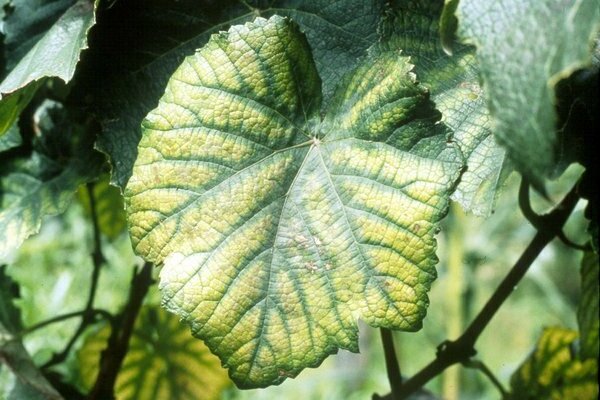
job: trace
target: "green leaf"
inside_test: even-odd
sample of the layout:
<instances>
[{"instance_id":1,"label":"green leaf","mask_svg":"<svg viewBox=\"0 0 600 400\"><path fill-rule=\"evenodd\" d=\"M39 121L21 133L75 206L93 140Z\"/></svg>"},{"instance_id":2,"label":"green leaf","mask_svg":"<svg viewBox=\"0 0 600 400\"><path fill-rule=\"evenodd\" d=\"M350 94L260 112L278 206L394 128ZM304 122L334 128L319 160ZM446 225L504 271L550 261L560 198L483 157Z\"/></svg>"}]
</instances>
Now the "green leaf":
<instances>
[{"instance_id":1,"label":"green leaf","mask_svg":"<svg viewBox=\"0 0 600 400\"><path fill-rule=\"evenodd\" d=\"M220 399L222 391L230 385L226 372L220 367L218 359L212 355L204 344L189 335L189 329L179 322L178 318L155 306L145 306L141 311L136 322L129 344L129 348L116 382L115 393L117 400L149 400L160 399L183 400L201 400ZM78 351L77 356L79 378L83 387L88 390L93 386L98 372L100 354L105 349L110 332L110 326L105 327L87 336L82 348Z\"/></svg>"},{"instance_id":2,"label":"green leaf","mask_svg":"<svg viewBox=\"0 0 600 400\"><path fill-rule=\"evenodd\" d=\"M364 61L354 72L343 79L325 116L321 118L321 83L308 43L296 24L277 16L269 20L259 19L212 36L207 45L185 60L170 79L160 105L146 117L133 174L125 190L132 239L136 252L149 261L164 265L159 278L165 306L191 324L193 334L202 339L230 370L230 375L239 387L263 387L297 375L303 368L318 366L326 356L342 348L358 351L356 318L375 326L412 331L420 328L428 303L427 292L435 276L435 225L447 212L449 196L460 174L463 159L456 147L447 142L447 131L429 101L426 90L417 83L409 60L392 51Z\"/></svg>"},{"instance_id":3,"label":"green leaf","mask_svg":"<svg viewBox=\"0 0 600 400\"><path fill-rule=\"evenodd\" d=\"M0 261L5 260L11 252L19 246L29 236L39 231L43 217L62 213L70 202L79 185L95 178L99 172L103 161L101 155L92 149L92 139L87 132L72 133L74 129L82 129L73 121L64 117L60 111L51 106L39 114L41 132L34 145L34 150L27 156L18 156L7 158L0 166ZM45 124L49 124L54 118L58 118L56 125L50 125L44 130ZM53 117L47 116L55 111L59 114Z\"/></svg>"},{"instance_id":4,"label":"green leaf","mask_svg":"<svg viewBox=\"0 0 600 400\"><path fill-rule=\"evenodd\" d=\"M6 266L0 266L0 366L8 368L12 385L5 387L0 387L0 396L7 400L19 400L23 399L40 400L58 400L62 398L47 381L35 365L17 335L22 329L20 314L13 302L18 296L18 286L6 273Z\"/></svg>"},{"instance_id":5,"label":"green leaf","mask_svg":"<svg viewBox=\"0 0 600 400\"><path fill-rule=\"evenodd\" d=\"M439 27L441 44L445 52L451 55L455 44L455 37L458 25L458 21L455 15L456 10L460 0L445 0L443 9L440 18Z\"/></svg>"},{"instance_id":6,"label":"green leaf","mask_svg":"<svg viewBox=\"0 0 600 400\"><path fill-rule=\"evenodd\" d=\"M81 51L87 48L87 31L95 24L94 3L88 0L79 0L65 11L60 17L11 70L0 84L0 96L17 91L31 83L46 77L57 77L68 83L73 76ZM15 8L20 9L23 5L19 3ZM29 15L21 18L30 18L33 16ZM15 15L8 17L9 21ZM34 0L34 4L39 2Z\"/></svg>"},{"instance_id":7,"label":"green leaf","mask_svg":"<svg viewBox=\"0 0 600 400\"><path fill-rule=\"evenodd\" d=\"M600 268L597 253L591 251L585 253L582 261L581 272L582 291L577 313L577 316L581 339L581 355L582 359L592 358L597 360L600 354L599 347L599 333L600 329L599 314L599 305L600 301L599 286L599 270Z\"/></svg>"},{"instance_id":8,"label":"green leaf","mask_svg":"<svg viewBox=\"0 0 600 400\"><path fill-rule=\"evenodd\" d=\"M7 131L5 135L0 136L0 152L3 152L19 146L22 144L22 140L17 124L13 124Z\"/></svg>"},{"instance_id":9,"label":"green leaf","mask_svg":"<svg viewBox=\"0 0 600 400\"><path fill-rule=\"evenodd\" d=\"M120 235L126 229L126 219L123 198L118 188L109 184L109 175L105 174L94 184L92 190L94 198L99 228L102 233L110 239L114 239ZM80 187L78 193L78 197L89 216L91 212L91 207L88 189L84 187Z\"/></svg>"},{"instance_id":10,"label":"green leaf","mask_svg":"<svg viewBox=\"0 0 600 400\"><path fill-rule=\"evenodd\" d=\"M112 164L112 183L124 188L131 175L141 134L140 125L146 114L156 106L169 78L185 57L194 53L196 49L205 45L211 34L226 29L230 26L252 20L258 15L268 17L274 14L285 15L295 20L306 34L313 51L315 62L323 83L323 94L326 101L331 97L336 84L345 73L353 69L369 47L377 41L377 27L384 8L382 2L366 2L362 0L344 0L333 3L328 0L278 0L269 2L259 1L236 2L237 6L226 7L231 2L220 2L215 11L207 7L199 7L197 2L171 2L157 1L119 2L109 12L114 14L114 24L100 24L97 28L115 38L102 46L108 53L96 54L100 72L110 71L115 58L122 59L124 53L138 52L127 58L128 65L119 65L120 69L106 82L107 86L99 96L105 119L103 123L103 133L98 142L98 147L109 156ZM147 32L141 44L139 35L135 35L128 45L132 25ZM90 75L93 87L97 86L96 74L93 70ZM241 3L248 3L252 8L243 7ZM123 70L132 71L123 76Z\"/></svg>"},{"instance_id":11,"label":"green leaf","mask_svg":"<svg viewBox=\"0 0 600 400\"><path fill-rule=\"evenodd\" d=\"M22 325L19 311L13 302L14 299L19 297L19 290L18 286L6 272L6 266L1 264L0 269L0 346L12 338L12 334L19 332L22 328Z\"/></svg>"},{"instance_id":12,"label":"green leaf","mask_svg":"<svg viewBox=\"0 0 600 400\"><path fill-rule=\"evenodd\" d=\"M76 0L22 0L18 1L10 0L5 0L2 5L2 31L4 38L4 44L3 51L6 62L5 66L6 70L1 74L2 78L6 76L44 35L68 8L74 4Z\"/></svg>"},{"instance_id":13,"label":"green leaf","mask_svg":"<svg viewBox=\"0 0 600 400\"><path fill-rule=\"evenodd\" d=\"M16 125L20 114L32 99L39 86L39 83L33 83L25 88L16 92L3 97L0 95L0 138L9 131L12 127Z\"/></svg>"},{"instance_id":14,"label":"green leaf","mask_svg":"<svg viewBox=\"0 0 600 400\"><path fill-rule=\"evenodd\" d=\"M561 328L547 328L543 333L534 351L511 377L511 392L509 399L521 400L526 399L550 399L554 400L573 399L596 399L598 395L597 370L597 359L589 359L582 362L573 356L572 346L577 338L577 332Z\"/></svg>"},{"instance_id":15,"label":"green leaf","mask_svg":"<svg viewBox=\"0 0 600 400\"><path fill-rule=\"evenodd\" d=\"M5 18L4 30L6 35L7 65L10 71L0 84L0 136L4 134L15 121L19 114L31 99L42 79L49 77L57 77L68 83L73 76L81 53L87 46L87 32L95 24L94 3L89 0L79 0L68 8L64 8L69 1L40 2L39 0L29 0L14 4L15 10ZM56 16L57 12L61 13L55 23L47 28L43 35L31 35L32 32L44 27ZM22 54L24 49L28 49L27 54ZM32 39L36 40L35 44L31 43ZM19 57L18 62L14 58Z\"/></svg>"},{"instance_id":16,"label":"green leaf","mask_svg":"<svg viewBox=\"0 0 600 400\"><path fill-rule=\"evenodd\" d=\"M493 120L494 133L499 142L507 148L509 156L519 171L531 181L538 189L542 190L544 178L551 177L557 172L556 165L561 150L556 135L555 86L562 78L566 78L575 70L591 63L591 46L600 26L600 9L596 0L586 0L564 3L551 0L504 0L485 3L477 0L461 0L458 7L459 35L467 42L475 45L488 106Z\"/></svg>"},{"instance_id":17,"label":"green leaf","mask_svg":"<svg viewBox=\"0 0 600 400\"><path fill-rule=\"evenodd\" d=\"M63 398L50 384L35 365L33 361L20 341L16 340L12 340L0 345L0 367L4 366L9 369L11 377L9 381L13 384L0 388L0 394L4 400L61 400Z\"/></svg>"},{"instance_id":18,"label":"green leaf","mask_svg":"<svg viewBox=\"0 0 600 400\"><path fill-rule=\"evenodd\" d=\"M453 47L452 57L445 53L438 33L442 3L419 0L401 2L395 6L394 12L384 23L384 39L378 48L386 50L397 50L410 57L420 82L429 89L437 108L442 114L443 121L454 131L453 140L457 142L466 158L467 167L452 198L466 210L480 216L489 216L493 210L495 201L506 178L512 169L507 165L505 151L495 141L492 134L490 119L485 103L482 90L478 83L477 68L473 48L456 43L444 45Z\"/></svg>"}]
</instances>

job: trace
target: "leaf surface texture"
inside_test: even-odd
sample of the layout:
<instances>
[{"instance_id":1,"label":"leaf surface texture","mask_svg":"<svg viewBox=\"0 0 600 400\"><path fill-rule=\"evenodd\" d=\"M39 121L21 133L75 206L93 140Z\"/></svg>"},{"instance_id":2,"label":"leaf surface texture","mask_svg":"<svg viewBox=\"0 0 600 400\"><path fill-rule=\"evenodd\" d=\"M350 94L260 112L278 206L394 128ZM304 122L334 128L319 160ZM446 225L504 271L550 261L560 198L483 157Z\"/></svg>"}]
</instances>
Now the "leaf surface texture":
<instances>
[{"instance_id":1,"label":"leaf surface texture","mask_svg":"<svg viewBox=\"0 0 600 400\"><path fill-rule=\"evenodd\" d=\"M145 118L134 171L125 191L132 240L137 253L153 263L164 264L159 279L165 306L191 324L193 334L202 339L230 370L231 377L240 387L263 387L297 375L304 367L314 367L339 348L357 351L357 317L374 326L413 331L419 329L428 304L427 292L435 276L435 224L446 214L448 201L464 163L458 147L447 141L448 131L433 108L425 88L418 84L408 59L392 51L366 60L342 79L325 115L321 116L321 80L306 39L296 24L277 16L233 27L212 37L207 45L185 60L171 78L158 107Z\"/></svg>"}]
</instances>

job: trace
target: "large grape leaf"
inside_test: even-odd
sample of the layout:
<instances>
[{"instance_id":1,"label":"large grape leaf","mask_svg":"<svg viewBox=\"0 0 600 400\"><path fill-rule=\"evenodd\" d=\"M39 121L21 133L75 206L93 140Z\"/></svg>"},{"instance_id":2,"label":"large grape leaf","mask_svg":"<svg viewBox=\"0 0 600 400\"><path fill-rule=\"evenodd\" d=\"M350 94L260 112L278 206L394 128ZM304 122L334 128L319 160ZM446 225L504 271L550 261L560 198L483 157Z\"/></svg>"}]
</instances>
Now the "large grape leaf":
<instances>
[{"instance_id":1,"label":"large grape leaf","mask_svg":"<svg viewBox=\"0 0 600 400\"><path fill-rule=\"evenodd\" d=\"M32 150L25 150L25 154L18 152L4 159L0 166L0 262L6 259L10 252L15 249L29 236L39 231L43 218L48 215L55 215L64 211L70 202L79 185L95 178L100 171L103 161L101 155L92 149L93 138L72 120L57 116L56 125L42 123L38 125L42 130L35 140ZM38 114L41 120L53 121L51 117L44 115L58 110L53 106L44 109ZM63 111L57 111L61 116ZM74 130L78 130L71 135Z\"/></svg>"},{"instance_id":2,"label":"large grape leaf","mask_svg":"<svg viewBox=\"0 0 600 400\"><path fill-rule=\"evenodd\" d=\"M419 329L428 304L427 292L435 276L435 224L446 214L448 199L462 168L462 157L456 146L447 142L447 129L441 124L425 89L417 83L408 59L390 51L368 59L343 79L326 114L321 118L321 82L307 40L294 23L276 16L237 26L211 37L207 45L185 60L171 78L158 107L145 118L137 161L125 193L134 250L149 261L164 265L159 276L165 306L191 324L193 334L202 339L222 361L239 387L263 387L297 375L304 367L314 367L340 347L357 351L357 317L374 326L413 331Z\"/></svg>"},{"instance_id":3,"label":"large grape leaf","mask_svg":"<svg viewBox=\"0 0 600 400\"><path fill-rule=\"evenodd\" d=\"M98 141L98 147L109 156L112 164L112 183L124 187L131 175L141 134L140 124L148 112L156 106L169 78L184 58L206 43L212 33L253 19L258 15L268 17L276 13L290 17L300 25L313 49L316 65L323 82L323 96L328 100L341 76L355 67L359 59L377 39L377 27L384 8L383 2L358 0L329 0L221 1L200 6L197 1L164 2L160 0L116 2L96 28L96 34L109 39L91 51L98 69L89 72L92 91L96 91L103 117L103 132ZM98 71L111 77L100 83L96 78Z\"/></svg>"},{"instance_id":4,"label":"large grape leaf","mask_svg":"<svg viewBox=\"0 0 600 400\"><path fill-rule=\"evenodd\" d=\"M587 358L598 359L600 353L599 346L599 333L600 329L599 314L600 293L599 282L599 272L600 268L597 253L590 251L585 253L582 261L581 272L582 293L578 308L577 315L581 339L581 356L585 359Z\"/></svg>"},{"instance_id":5,"label":"large grape leaf","mask_svg":"<svg viewBox=\"0 0 600 400\"><path fill-rule=\"evenodd\" d=\"M204 344L189 335L189 329L174 316L156 306L144 306L138 317L129 344L129 348L116 381L115 396L117 400L150 400L159 399L182 400L201 400L220 399L222 391L230 385L226 372L220 367L218 359L210 353ZM87 336L83 345L77 353L78 371L81 386L87 390L91 389L95 382L98 371L101 352L105 349L111 328L107 325L98 331Z\"/></svg>"},{"instance_id":6,"label":"large grape leaf","mask_svg":"<svg viewBox=\"0 0 600 400\"><path fill-rule=\"evenodd\" d=\"M488 107L493 120L494 132L499 142L507 148L508 154L518 170L533 182L538 189L543 189L543 180L557 173L557 163L561 153L560 143L557 137L557 118L555 110L555 86L562 78L566 78L575 70L590 64L592 44L600 26L600 9L596 0L561 2L554 0L503 0L497 1L461 0L457 8L458 32L464 41L475 45Z\"/></svg>"},{"instance_id":7,"label":"large grape leaf","mask_svg":"<svg viewBox=\"0 0 600 400\"><path fill-rule=\"evenodd\" d=\"M453 138L459 145L467 160L467 167L456 190L452 196L466 210L480 216L488 216L493 210L494 203L501 187L512 168L507 165L505 150L497 144L492 134L490 118L478 79L478 71L473 47L452 43L453 54L449 55L444 51L439 32L439 25L443 1L406 0L396 2L393 14L388 17L384 25L384 38L379 47L387 50L396 49L409 56L421 83L429 88L437 109L442 113L443 120L453 131Z\"/></svg>"},{"instance_id":8,"label":"large grape leaf","mask_svg":"<svg viewBox=\"0 0 600 400\"><path fill-rule=\"evenodd\" d=\"M48 77L57 77L68 83L72 78L82 50L87 49L87 31L95 24L94 2L87 0L80 0L76 2L69 0L58 0L47 2L36 0L29 0L13 4L14 10L5 17L4 27L7 66L9 71L0 84L0 135L4 134L13 123L20 112L28 103L37 87L36 82ZM48 29L39 34L40 29ZM54 20L52 25L48 26Z\"/></svg>"},{"instance_id":9,"label":"large grape leaf","mask_svg":"<svg viewBox=\"0 0 600 400\"><path fill-rule=\"evenodd\" d=\"M511 393L507 399L522 400L546 399L551 400L576 399L598 399L597 359L589 359L582 361L575 358L573 347L574 342L577 338L577 332L562 328L546 328L543 333L533 352L511 377Z\"/></svg>"}]
</instances>

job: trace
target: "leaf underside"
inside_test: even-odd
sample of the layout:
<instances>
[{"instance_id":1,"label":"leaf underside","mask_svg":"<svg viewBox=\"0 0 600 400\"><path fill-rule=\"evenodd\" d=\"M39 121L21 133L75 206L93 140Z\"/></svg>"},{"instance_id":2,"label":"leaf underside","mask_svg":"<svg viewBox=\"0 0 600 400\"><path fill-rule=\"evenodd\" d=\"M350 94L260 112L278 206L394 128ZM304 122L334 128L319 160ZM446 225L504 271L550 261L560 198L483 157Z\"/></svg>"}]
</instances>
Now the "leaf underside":
<instances>
[{"instance_id":1,"label":"leaf underside","mask_svg":"<svg viewBox=\"0 0 600 400\"><path fill-rule=\"evenodd\" d=\"M493 120L495 135L500 144L504 145L516 168L539 189L543 191L543 180L561 172L557 163L563 151L556 135L555 86L560 80L567 77L574 71L590 64L592 44L600 27L600 9L596 0L585 0L573 2L559 2L552 0L502 0L487 3L475 0L461 0L457 11L459 35L464 41L475 45L488 107Z\"/></svg>"},{"instance_id":2,"label":"leaf underside","mask_svg":"<svg viewBox=\"0 0 600 400\"><path fill-rule=\"evenodd\" d=\"M276 15L268 20L261 18L212 36L207 45L185 60L171 78L159 106L146 117L133 173L125 192L131 235L136 252L152 263L164 264L159 278L165 306L191 324L193 334L203 340L229 370L230 376L240 388L263 387L297 375L304 367L314 367L339 348L357 351L357 317L374 326L413 331L419 329L428 304L427 292L435 276L435 224L446 214L448 198L460 174L463 158L455 146L447 142L447 129L439 122L425 89L417 84L408 59L392 51L366 60L342 80L325 114L321 118L321 81L306 39L295 24Z\"/></svg>"},{"instance_id":3,"label":"leaf underside","mask_svg":"<svg viewBox=\"0 0 600 400\"><path fill-rule=\"evenodd\" d=\"M478 81L478 70L473 47L452 43L453 52L451 56L444 52L439 32L441 10L443 3L424 0L399 1L395 6L394 13L387 17L385 22L384 37L379 47L388 50L397 50L410 57L420 82L430 90L432 100L436 103L436 107L442 114L443 121L453 132L453 140L457 142L466 160L466 169L462 175L460 182L452 196L465 210L486 218L492 213L495 201L506 178L512 169L507 163L505 150L497 144L492 134L490 117L486 106L483 92Z\"/></svg>"}]
</instances>

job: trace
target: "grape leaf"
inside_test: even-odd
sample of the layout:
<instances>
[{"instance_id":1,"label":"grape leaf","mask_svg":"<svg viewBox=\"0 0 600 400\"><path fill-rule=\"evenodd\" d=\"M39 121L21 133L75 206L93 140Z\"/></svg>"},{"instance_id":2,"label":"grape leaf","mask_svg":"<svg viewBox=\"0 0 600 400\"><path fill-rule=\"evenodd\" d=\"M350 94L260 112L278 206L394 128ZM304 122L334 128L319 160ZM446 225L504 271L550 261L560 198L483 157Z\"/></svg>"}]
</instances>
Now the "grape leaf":
<instances>
[{"instance_id":1,"label":"grape leaf","mask_svg":"<svg viewBox=\"0 0 600 400\"><path fill-rule=\"evenodd\" d=\"M43 217L63 212L70 202L79 185L95 178L100 171L103 161L101 155L92 149L93 139L89 133L79 131L71 133L75 129L82 129L73 121L67 118L63 119L59 116L49 117L45 113L54 113L54 107L50 107L39 114L40 120L49 122L58 117L56 125L49 125L36 136L33 151L26 155L18 154L14 157L7 157L0 165L0 262L6 259L11 252L19 246L29 236L39 231ZM40 124L41 129L46 124Z\"/></svg>"},{"instance_id":2,"label":"grape leaf","mask_svg":"<svg viewBox=\"0 0 600 400\"><path fill-rule=\"evenodd\" d=\"M464 163L457 146L447 142L448 132L428 98L427 90L418 84L408 59L392 51L367 59L342 80L326 114L321 118L321 82L307 41L296 24L276 15L268 20L261 18L212 36L208 44L184 61L171 78L157 108L145 118L138 156L125 195L134 250L148 261L164 265L159 276L164 305L190 323L194 335L202 339L229 370L230 376L239 387L263 387L297 375L304 367L314 367L339 348L358 351L356 318L361 318L371 325L413 331L420 328L428 305L427 292L436 274L435 239L436 223L447 213L448 201Z\"/></svg>"},{"instance_id":3,"label":"grape leaf","mask_svg":"<svg viewBox=\"0 0 600 400\"><path fill-rule=\"evenodd\" d=\"M600 268L597 253L590 251L585 253L582 261L581 272L582 291L577 313L577 316L581 339L581 357L584 359L590 358L597 360L600 354L599 347L599 333L600 329L599 314L600 292L599 285L599 270Z\"/></svg>"},{"instance_id":4,"label":"grape leaf","mask_svg":"<svg viewBox=\"0 0 600 400\"><path fill-rule=\"evenodd\" d=\"M33 82L45 77L57 77L67 82L72 78L79 58L80 52L87 47L87 32L95 22L93 2L86 0L79 0L65 11L60 17L11 70L0 84L0 95L14 92ZM23 5L19 3L15 8L20 9ZM21 18L31 18L31 15L26 15ZM15 18L12 14L8 19Z\"/></svg>"},{"instance_id":5,"label":"grape leaf","mask_svg":"<svg viewBox=\"0 0 600 400\"><path fill-rule=\"evenodd\" d=\"M156 306L144 306L140 312L131 337L128 351L116 381L115 396L117 400L149 400L160 399L183 400L202 400L219 399L223 390L230 385L226 372L220 367L218 359L210 353L204 344L189 335L189 329L174 316ZM100 354L106 347L111 327L107 325L99 330L87 336L83 345L77 353L78 371L81 386L87 390L91 389L98 373Z\"/></svg>"},{"instance_id":6,"label":"grape leaf","mask_svg":"<svg viewBox=\"0 0 600 400\"><path fill-rule=\"evenodd\" d=\"M439 33L439 25L442 3L419 0L399 1L394 8L394 13L385 20L384 39L379 47L388 50L395 49L410 57L420 82L429 88L437 109L442 113L443 120L453 131L453 138L459 145L466 159L467 167L456 190L452 196L464 209L480 216L489 216L493 210L494 202L506 178L512 169L507 165L505 150L496 143L492 134L490 117L486 107L482 90L478 82L477 69L473 47L452 43L453 55L450 56L444 52Z\"/></svg>"},{"instance_id":7,"label":"grape leaf","mask_svg":"<svg viewBox=\"0 0 600 400\"><path fill-rule=\"evenodd\" d=\"M516 400L537 399L561 400L566 399L596 399L598 395L597 370L597 359L589 359L582 361L575 358L571 347L577 338L577 332L562 328L546 328L534 351L511 377L511 393L507 398Z\"/></svg>"},{"instance_id":8,"label":"grape leaf","mask_svg":"<svg viewBox=\"0 0 600 400\"><path fill-rule=\"evenodd\" d=\"M10 71L0 84L0 136L4 134L15 121L17 116L30 100L37 87L36 83L47 77L57 77L68 83L73 76L81 51L87 48L87 31L95 24L94 3L88 0L80 0L65 9L66 5L73 2L60 0L51 2L41 2L37 0L31 0L14 4L15 10L5 18L4 30L6 35L7 65ZM32 33L44 28L55 18L58 12L59 19L42 34L36 35Z\"/></svg>"},{"instance_id":9,"label":"grape leaf","mask_svg":"<svg viewBox=\"0 0 600 400\"><path fill-rule=\"evenodd\" d=\"M20 114L32 99L36 91L40 85L39 83L32 83L23 89L2 97L0 94L0 138L2 138L12 127L16 125Z\"/></svg>"},{"instance_id":10,"label":"grape leaf","mask_svg":"<svg viewBox=\"0 0 600 400\"><path fill-rule=\"evenodd\" d=\"M2 30L4 37L4 45L3 50L5 61L5 71L1 74L3 79L44 35L68 8L72 6L76 0L23 0L16 2L12 0L3 1L2 8Z\"/></svg>"},{"instance_id":11,"label":"grape leaf","mask_svg":"<svg viewBox=\"0 0 600 400\"><path fill-rule=\"evenodd\" d=\"M559 2L552 0L505 0L490 2L483 2L475 0L461 0L457 8L458 34L464 41L475 45L488 107L493 120L494 133L498 141L507 148L508 154L517 169L533 183L539 190L543 190L543 180L557 174L557 164L561 150L557 135L554 88L560 79L568 77L573 71L591 63L591 46L600 26L600 9L596 0L584 0L576 2Z\"/></svg>"},{"instance_id":12,"label":"grape leaf","mask_svg":"<svg viewBox=\"0 0 600 400\"><path fill-rule=\"evenodd\" d=\"M7 130L5 135L0 136L0 152L6 151L19 146L22 144L22 140L17 124L15 123Z\"/></svg>"},{"instance_id":13,"label":"grape leaf","mask_svg":"<svg viewBox=\"0 0 600 400\"><path fill-rule=\"evenodd\" d=\"M22 324L19 311L12 301L18 297L19 290L17 285L10 276L6 274L6 265L1 265L0 270L0 343L4 344L8 340L12 340L12 335L19 332L22 328Z\"/></svg>"},{"instance_id":14,"label":"grape leaf","mask_svg":"<svg viewBox=\"0 0 600 400\"><path fill-rule=\"evenodd\" d=\"M347 0L332 2L328 0L308 1L288 0L235 2L223 1L215 5L198 6L198 1L163 2L165 1L139 1L117 2L107 13L107 18L97 26L98 32L107 33L106 37L112 39L95 48L106 52L93 54L103 75L114 68L115 59L127 61L118 64L117 72L99 86L96 69L89 73L91 88L96 91L103 117L103 132L98 141L98 147L109 156L112 166L112 183L123 188L131 175L141 134L140 124L148 112L156 106L169 78L185 57L194 53L196 49L206 44L211 34L227 28L231 25L243 23L260 15L268 17L276 13L294 18L306 34L313 50L317 68L323 80L325 99L331 97L334 88L342 75L356 66L359 59L377 39L377 27L384 8L382 2L366 2L362 0ZM141 43L138 31L144 32Z\"/></svg>"}]
</instances>

